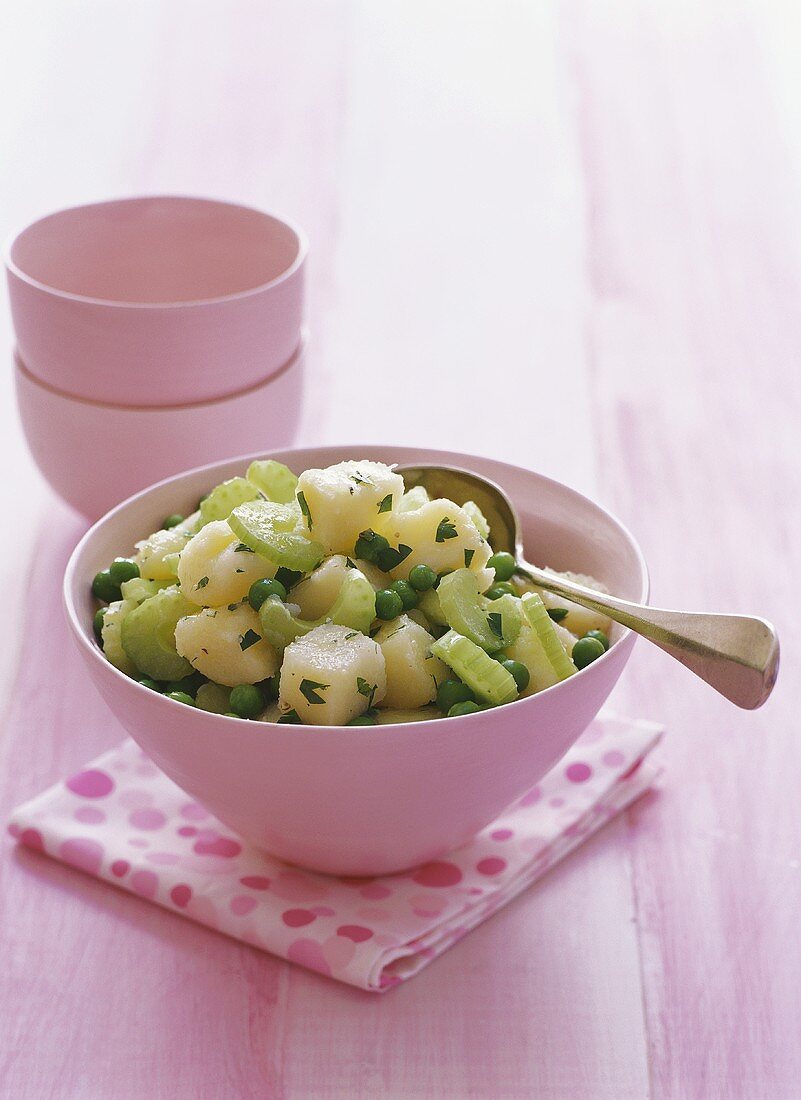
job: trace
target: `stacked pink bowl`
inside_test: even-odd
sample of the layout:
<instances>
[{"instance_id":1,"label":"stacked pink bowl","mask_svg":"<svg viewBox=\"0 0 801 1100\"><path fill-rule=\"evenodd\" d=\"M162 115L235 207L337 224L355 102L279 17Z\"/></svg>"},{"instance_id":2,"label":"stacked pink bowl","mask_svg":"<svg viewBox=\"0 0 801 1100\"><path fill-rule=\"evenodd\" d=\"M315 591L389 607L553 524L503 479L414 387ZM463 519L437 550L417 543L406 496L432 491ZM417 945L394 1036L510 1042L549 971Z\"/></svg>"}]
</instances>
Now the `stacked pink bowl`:
<instances>
[{"instance_id":1,"label":"stacked pink bowl","mask_svg":"<svg viewBox=\"0 0 801 1100\"><path fill-rule=\"evenodd\" d=\"M270 214L230 203L190 197L158 196L105 202L61 211L34 222L12 240L5 258L16 341L15 370L19 411L31 451L45 478L66 501L92 520L143 487L184 469L250 451L277 448L293 442L300 415L305 341L303 324L306 242L302 232Z\"/></svg>"}]
</instances>

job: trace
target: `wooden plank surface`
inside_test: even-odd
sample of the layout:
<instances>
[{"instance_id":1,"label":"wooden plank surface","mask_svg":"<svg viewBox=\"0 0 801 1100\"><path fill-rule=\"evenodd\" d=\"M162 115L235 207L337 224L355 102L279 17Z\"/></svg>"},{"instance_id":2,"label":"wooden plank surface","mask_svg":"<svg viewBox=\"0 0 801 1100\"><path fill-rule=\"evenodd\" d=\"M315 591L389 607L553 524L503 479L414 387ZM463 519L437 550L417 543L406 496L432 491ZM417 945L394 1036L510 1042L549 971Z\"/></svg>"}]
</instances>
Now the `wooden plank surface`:
<instances>
[{"instance_id":1,"label":"wooden plank surface","mask_svg":"<svg viewBox=\"0 0 801 1100\"><path fill-rule=\"evenodd\" d=\"M756 716L736 712L659 654L640 646L617 693L617 707L668 723L663 787L408 985L380 998L341 988L7 845L0 859L0 1095L12 1097L588 1097L793 1097L798 1093L801 972L795 927L801 907L801 841L795 784L801 753L791 724L800 703L793 663L799 640L791 586L799 563L799 292L801 288L801 96L798 85L801 20L791 5L588 3L268 3L53 2L4 4L0 17L0 227L5 235L39 213L69 203L140 190L198 191L253 202L294 216L311 235L311 384L299 442L393 441L469 449L529 465L600 496L637 532L652 568L655 602L761 611L780 625L787 659L774 699ZM0 404L0 569L6 628L0 640L0 686L7 708L0 737L0 812L37 791L121 736L82 678L57 607L58 573L82 527L45 489L23 449L6 374Z\"/></svg>"}]
</instances>

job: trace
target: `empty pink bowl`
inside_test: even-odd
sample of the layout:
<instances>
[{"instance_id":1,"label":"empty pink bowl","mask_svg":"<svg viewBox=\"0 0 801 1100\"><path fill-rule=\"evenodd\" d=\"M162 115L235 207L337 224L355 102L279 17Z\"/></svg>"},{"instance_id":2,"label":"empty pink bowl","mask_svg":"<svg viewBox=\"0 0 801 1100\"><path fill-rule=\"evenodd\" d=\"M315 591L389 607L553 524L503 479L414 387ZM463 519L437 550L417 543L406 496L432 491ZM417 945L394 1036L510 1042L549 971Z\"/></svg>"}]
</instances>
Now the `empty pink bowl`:
<instances>
[{"instance_id":1,"label":"empty pink bowl","mask_svg":"<svg viewBox=\"0 0 801 1100\"><path fill-rule=\"evenodd\" d=\"M303 317L306 240L299 230L270 214L231 203L191 197L155 196L98 203L60 211L34 222L13 239L5 256L12 316L19 353L31 375L62 393L115 405L158 406L208 401L257 385L284 366L298 347Z\"/></svg>"},{"instance_id":2,"label":"empty pink bowl","mask_svg":"<svg viewBox=\"0 0 801 1100\"><path fill-rule=\"evenodd\" d=\"M624 629L604 656L576 675L550 689L499 708L462 717L388 726L308 727L239 720L194 710L143 687L110 666L93 640L91 582L94 573L158 525L165 514L190 512L199 496L219 481L242 472L254 455L197 469L161 483L120 504L84 535L66 569L64 592L70 626L90 675L116 717L161 769L232 829L285 860L323 872L352 875L373 875L399 871L443 855L466 841L524 793L558 761L599 710L629 658L635 636ZM643 601L647 595L647 572L640 550L628 531L603 508L565 486L530 471L487 459L456 453L398 447L357 445L271 452L297 472L355 457L389 462L458 464L488 476L506 488L521 514L531 559L595 575L622 597Z\"/></svg>"},{"instance_id":3,"label":"empty pink bowl","mask_svg":"<svg viewBox=\"0 0 801 1100\"><path fill-rule=\"evenodd\" d=\"M293 441L301 414L305 345L304 341L281 371L248 390L204 403L155 408L116 406L79 399L53 389L34 378L18 355L14 364L18 408L27 442L38 467L55 492L86 517L94 521L123 497L188 467L224 458L248 449L287 445Z\"/></svg>"}]
</instances>

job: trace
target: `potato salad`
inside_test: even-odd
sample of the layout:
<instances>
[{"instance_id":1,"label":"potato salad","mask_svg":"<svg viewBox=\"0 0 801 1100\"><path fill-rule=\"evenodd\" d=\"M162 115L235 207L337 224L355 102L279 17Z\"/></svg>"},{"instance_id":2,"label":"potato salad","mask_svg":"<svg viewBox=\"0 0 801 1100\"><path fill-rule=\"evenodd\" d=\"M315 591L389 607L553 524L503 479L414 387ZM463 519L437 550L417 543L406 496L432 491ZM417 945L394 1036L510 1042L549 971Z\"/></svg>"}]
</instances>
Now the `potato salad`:
<instances>
[{"instance_id":1,"label":"potato salad","mask_svg":"<svg viewBox=\"0 0 801 1100\"><path fill-rule=\"evenodd\" d=\"M408 488L394 467L367 460L353 460L296 474L276 460L254 461L245 474L213 487L190 516L171 515L127 557L119 557L93 578L92 591L99 603L94 620L95 636L107 659L122 672L179 703L235 718L312 725L370 725L462 715L505 704L552 686L598 658L608 647L609 619L537 589L519 570L512 554L493 551L490 526L475 503L431 498L422 486ZM602 590L591 577L561 574Z\"/></svg>"}]
</instances>

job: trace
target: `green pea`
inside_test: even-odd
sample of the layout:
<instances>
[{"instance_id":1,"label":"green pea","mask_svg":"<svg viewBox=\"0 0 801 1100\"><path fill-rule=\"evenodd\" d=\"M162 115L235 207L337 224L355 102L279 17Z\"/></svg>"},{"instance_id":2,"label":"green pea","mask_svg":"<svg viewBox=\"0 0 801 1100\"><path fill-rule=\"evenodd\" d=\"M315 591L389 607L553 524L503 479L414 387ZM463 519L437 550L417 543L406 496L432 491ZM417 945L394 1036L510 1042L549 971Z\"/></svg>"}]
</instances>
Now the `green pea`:
<instances>
[{"instance_id":1,"label":"green pea","mask_svg":"<svg viewBox=\"0 0 801 1100\"><path fill-rule=\"evenodd\" d=\"M264 701L261 691L256 685L245 684L232 688L229 703L231 710L243 718L254 718L264 709Z\"/></svg>"},{"instance_id":2,"label":"green pea","mask_svg":"<svg viewBox=\"0 0 801 1100\"><path fill-rule=\"evenodd\" d=\"M120 589L119 584L114 581L111 575L110 570L106 569L96 574L92 583L92 592L95 597L107 603L110 603L120 599Z\"/></svg>"},{"instance_id":3,"label":"green pea","mask_svg":"<svg viewBox=\"0 0 801 1100\"><path fill-rule=\"evenodd\" d=\"M468 700L467 701L456 703L447 712L447 717L456 717L478 712L481 708L476 702Z\"/></svg>"},{"instance_id":4,"label":"green pea","mask_svg":"<svg viewBox=\"0 0 801 1100\"><path fill-rule=\"evenodd\" d=\"M433 588L437 581L437 573L427 565L423 564L418 564L411 569L408 578L410 584L417 592L423 592Z\"/></svg>"},{"instance_id":5,"label":"green pea","mask_svg":"<svg viewBox=\"0 0 801 1100\"><path fill-rule=\"evenodd\" d=\"M500 661L500 664L513 676L519 692L523 692L528 687L530 680L530 673L526 665L521 662L508 658Z\"/></svg>"},{"instance_id":6,"label":"green pea","mask_svg":"<svg viewBox=\"0 0 801 1100\"><path fill-rule=\"evenodd\" d=\"M180 691L168 692L166 697L183 704L194 707L195 705L194 699L187 693Z\"/></svg>"},{"instance_id":7,"label":"green pea","mask_svg":"<svg viewBox=\"0 0 801 1100\"><path fill-rule=\"evenodd\" d=\"M274 579L264 578L253 583L250 588L248 595L248 600L252 608L257 611L267 599L273 596L277 596L284 602L287 597L287 591L284 585L279 581Z\"/></svg>"},{"instance_id":8,"label":"green pea","mask_svg":"<svg viewBox=\"0 0 801 1100\"><path fill-rule=\"evenodd\" d=\"M398 592L392 589L383 589L376 592L376 616L380 619L387 621L395 618L403 612L404 607L402 599Z\"/></svg>"},{"instance_id":9,"label":"green pea","mask_svg":"<svg viewBox=\"0 0 801 1100\"><path fill-rule=\"evenodd\" d=\"M589 630L583 637L597 640L604 647L604 651L608 650L610 645L609 639L603 631L597 630Z\"/></svg>"},{"instance_id":10,"label":"green pea","mask_svg":"<svg viewBox=\"0 0 801 1100\"><path fill-rule=\"evenodd\" d=\"M390 586L390 590L394 590L400 597L403 605L403 610L407 611L417 607L419 600L419 595L407 580L396 580Z\"/></svg>"},{"instance_id":11,"label":"green pea","mask_svg":"<svg viewBox=\"0 0 801 1100\"><path fill-rule=\"evenodd\" d=\"M176 527L183 523L185 518L183 515L175 513L166 517L162 525L162 529L171 529Z\"/></svg>"},{"instance_id":12,"label":"green pea","mask_svg":"<svg viewBox=\"0 0 801 1100\"><path fill-rule=\"evenodd\" d=\"M120 585L126 581L140 577L140 569L136 562L130 559L124 558L116 558L109 567L109 572L111 577L115 584Z\"/></svg>"},{"instance_id":13,"label":"green pea","mask_svg":"<svg viewBox=\"0 0 801 1100\"><path fill-rule=\"evenodd\" d=\"M375 718L367 714L363 714L354 718L347 723L348 726L372 726L377 724Z\"/></svg>"},{"instance_id":14,"label":"green pea","mask_svg":"<svg viewBox=\"0 0 801 1100\"><path fill-rule=\"evenodd\" d=\"M366 530L359 535L355 545L355 557L369 561L377 564L382 553L390 548L388 540L382 536L371 530Z\"/></svg>"},{"instance_id":15,"label":"green pea","mask_svg":"<svg viewBox=\"0 0 801 1100\"><path fill-rule=\"evenodd\" d=\"M516 562L514 556L510 553L502 551L492 555L486 564L495 571L496 581L509 581L513 575L516 569Z\"/></svg>"},{"instance_id":16,"label":"green pea","mask_svg":"<svg viewBox=\"0 0 801 1100\"><path fill-rule=\"evenodd\" d=\"M491 600L497 599L506 594L515 595L516 591L510 582L496 582L486 591L486 597Z\"/></svg>"},{"instance_id":17,"label":"green pea","mask_svg":"<svg viewBox=\"0 0 801 1100\"><path fill-rule=\"evenodd\" d=\"M572 651L572 658L575 665L581 670L603 655L605 651L601 642L596 638L585 637L578 640L574 645Z\"/></svg>"},{"instance_id":18,"label":"green pea","mask_svg":"<svg viewBox=\"0 0 801 1100\"><path fill-rule=\"evenodd\" d=\"M444 712L449 712L453 705L465 702L475 702L475 696L469 687L458 679L449 679L442 682L437 689L436 702L438 707Z\"/></svg>"},{"instance_id":19,"label":"green pea","mask_svg":"<svg viewBox=\"0 0 801 1100\"><path fill-rule=\"evenodd\" d=\"M107 608L99 608L95 613L93 620L93 630L96 638L102 649L102 631L103 623Z\"/></svg>"},{"instance_id":20,"label":"green pea","mask_svg":"<svg viewBox=\"0 0 801 1100\"><path fill-rule=\"evenodd\" d=\"M146 677L142 678L137 681L144 687L148 688L150 690L158 692L160 691L159 685L153 680Z\"/></svg>"}]
</instances>

